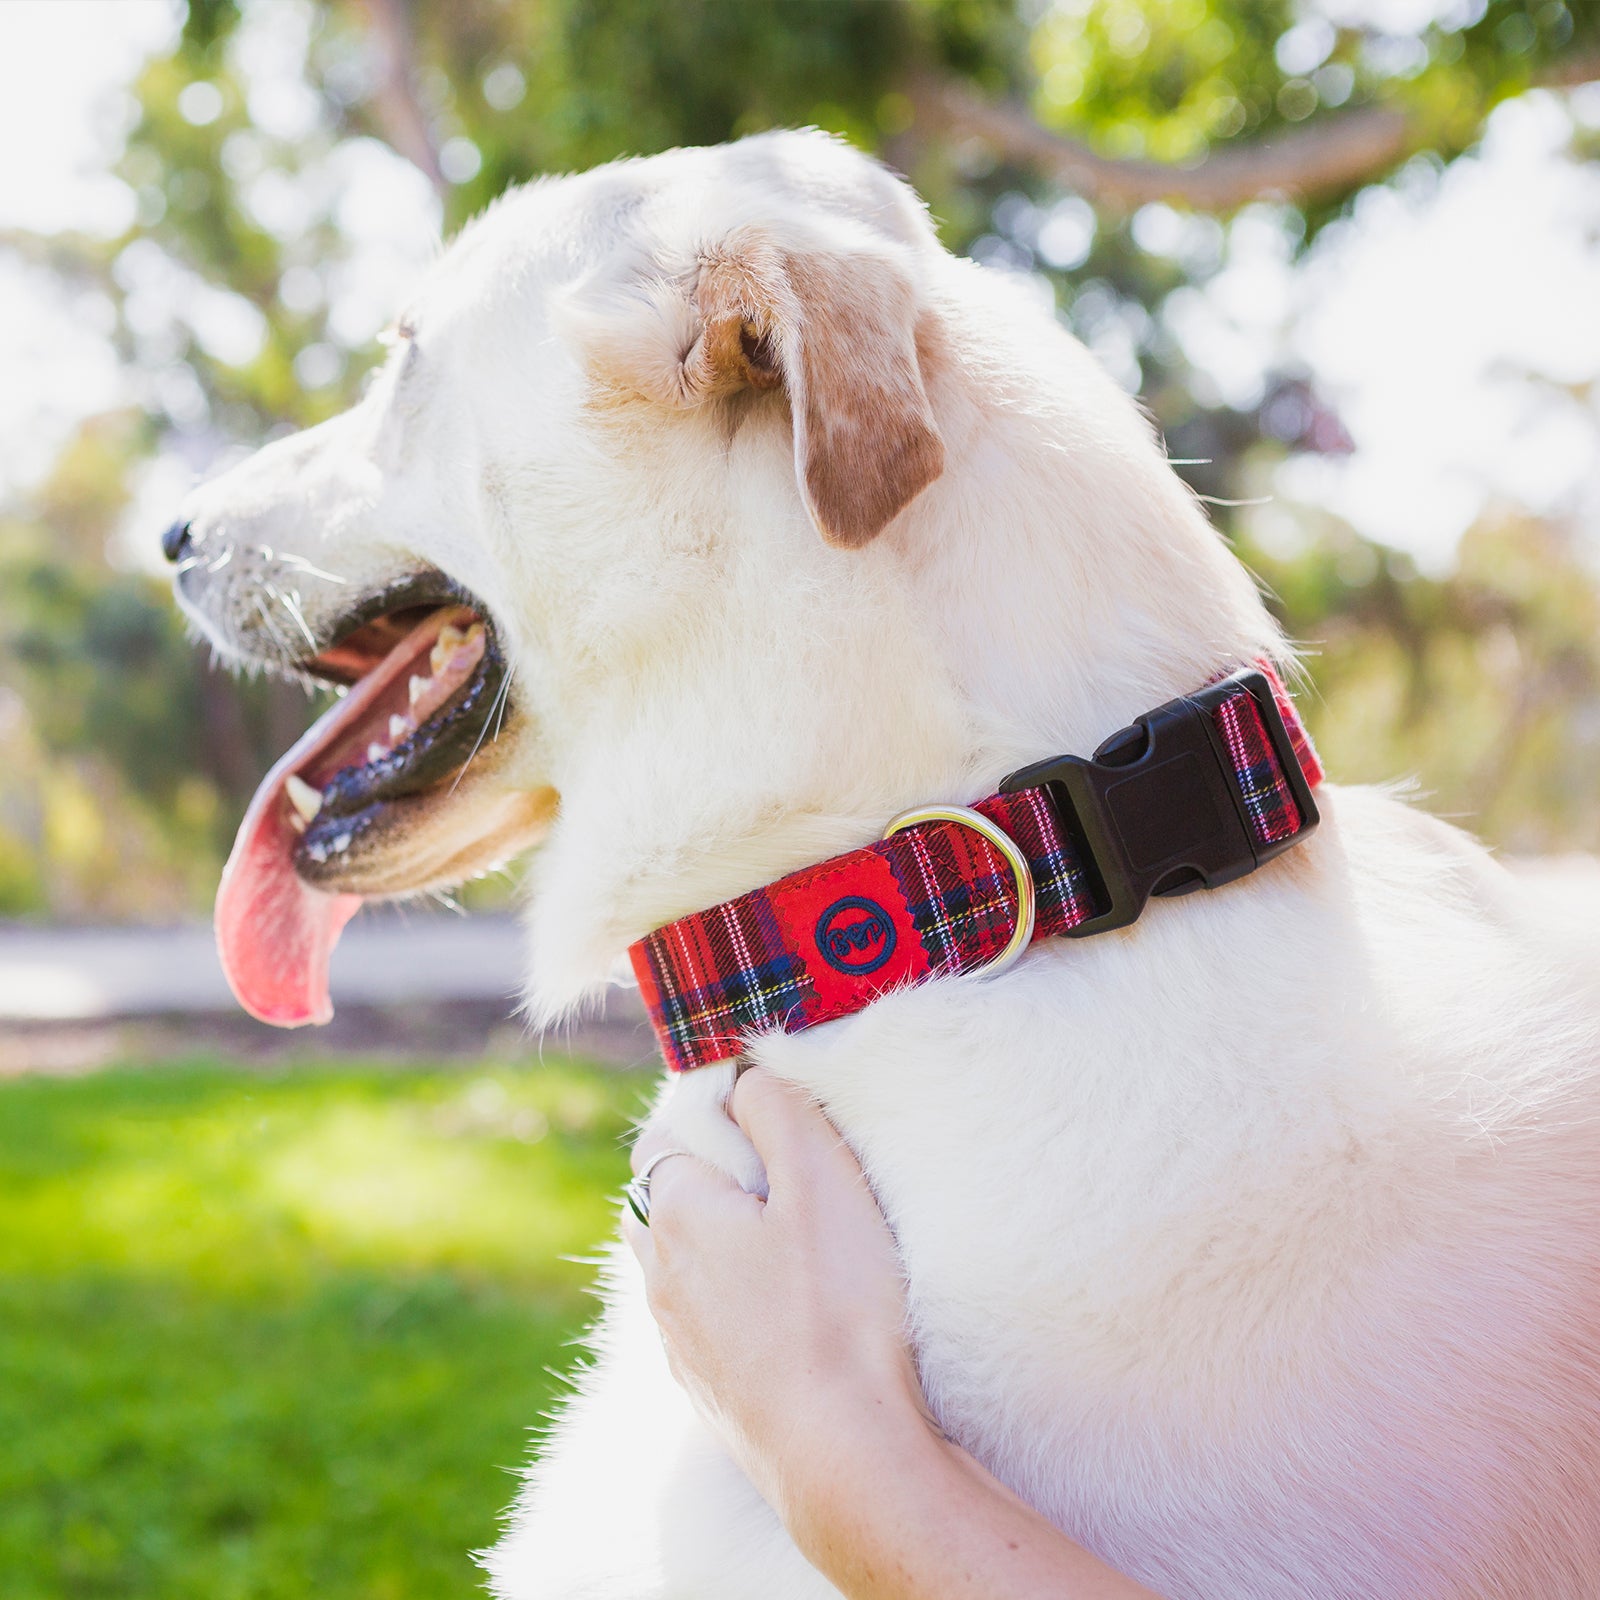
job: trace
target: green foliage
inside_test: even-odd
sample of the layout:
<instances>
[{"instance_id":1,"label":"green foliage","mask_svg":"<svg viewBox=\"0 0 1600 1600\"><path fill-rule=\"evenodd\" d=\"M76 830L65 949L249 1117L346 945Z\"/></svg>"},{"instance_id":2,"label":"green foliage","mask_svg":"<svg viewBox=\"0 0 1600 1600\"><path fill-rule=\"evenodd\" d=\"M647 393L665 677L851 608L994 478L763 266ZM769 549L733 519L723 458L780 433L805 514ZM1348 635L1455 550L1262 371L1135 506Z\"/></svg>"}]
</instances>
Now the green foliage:
<instances>
[{"instance_id":1,"label":"green foliage","mask_svg":"<svg viewBox=\"0 0 1600 1600\"><path fill-rule=\"evenodd\" d=\"M1600 848L1600 588L1567 539L1530 519L1489 520L1466 535L1457 570L1447 577L1425 577L1405 558L1331 528L1307 552L1286 558L1244 541L1240 553L1268 587L1291 635L1318 643L1305 665L1317 692L1307 705L1308 719L1332 773L1347 782L1415 781L1429 810L1471 822L1475 830L1513 852L1529 854Z\"/></svg>"},{"instance_id":2,"label":"green foliage","mask_svg":"<svg viewBox=\"0 0 1600 1600\"><path fill-rule=\"evenodd\" d=\"M52 713L41 722L49 747L59 751L98 751L121 769L138 791L169 804L185 774L184 745L173 738L182 718L198 721L199 692L186 668L189 652L171 628L170 601L157 584L118 583L88 570L66 568L25 536L37 530L14 529L23 548L5 562L6 607L17 619L8 641L23 678L40 704L48 700ZM176 683L184 691L175 705L171 693Z\"/></svg>"},{"instance_id":3,"label":"green foliage","mask_svg":"<svg viewBox=\"0 0 1600 1600\"><path fill-rule=\"evenodd\" d=\"M625 128L641 150L709 143L774 126L821 123L875 142L872 109L891 85L893 65L911 45L906 10L874 0L758 0L739 6L696 0L664 8L647 0L576 0L568 9L566 35L573 82L593 87L579 99L583 114L576 132L579 151L614 154Z\"/></svg>"},{"instance_id":4,"label":"green foliage","mask_svg":"<svg viewBox=\"0 0 1600 1600\"><path fill-rule=\"evenodd\" d=\"M467 1552L492 1543L532 1426L554 1401L577 1354L570 1342L587 1313L587 1268L571 1260L608 1234L625 1165L619 1138L643 1091L638 1080L563 1062L473 1074L316 1065L255 1076L202 1060L162 1067L131 1067L74 1081L21 1079L0 1087L0 1564L8 1600L301 1600L312 1593L373 1600L432 1600L480 1592Z\"/></svg>"},{"instance_id":5,"label":"green foliage","mask_svg":"<svg viewBox=\"0 0 1600 1600\"><path fill-rule=\"evenodd\" d=\"M87 426L66 449L25 514L0 515L0 657L7 665L0 697L0 916L32 913L175 916L210 899L237 815L260 769L305 712L298 690L286 707L283 686L235 685L219 697L220 682L202 673L163 583L109 566L103 554L145 435L128 417L118 414Z\"/></svg>"},{"instance_id":6,"label":"green foliage","mask_svg":"<svg viewBox=\"0 0 1600 1600\"><path fill-rule=\"evenodd\" d=\"M213 56L218 45L237 24L239 16L238 0L188 0L182 36L185 49L201 59Z\"/></svg>"},{"instance_id":7,"label":"green foliage","mask_svg":"<svg viewBox=\"0 0 1600 1600\"><path fill-rule=\"evenodd\" d=\"M1033 37L1034 104L1043 121L1086 135L1108 154L1183 163L1204 156L1215 144L1271 134L1341 109L1385 102L1421 113L1414 146L1452 157L1472 144L1487 112L1501 100L1553 75L1557 65L1593 48L1600 37L1600 9L1590 0L1483 0L1451 8L1415 33L1329 24L1318 13L1275 0L1084 0L1048 10Z\"/></svg>"},{"instance_id":8,"label":"green foliage","mask_svg":"<svg viewBox=\"0 0 1600 1600\"><path fill-rule=\"evenodd\" d=\"M1070 8L1051 12L1036 32L1032 54L1039 82L1034 101L1046 123L1086 131L1107 154L1183 163L1204 154L1213 140L1225 140L1277 120L1275 45L1292 23L1292 7L1279 2L1221 6L1200 0L1165 0L1149 5L1127 0L1100 0L1078 12Z\"/></svg>"}]
</instances>

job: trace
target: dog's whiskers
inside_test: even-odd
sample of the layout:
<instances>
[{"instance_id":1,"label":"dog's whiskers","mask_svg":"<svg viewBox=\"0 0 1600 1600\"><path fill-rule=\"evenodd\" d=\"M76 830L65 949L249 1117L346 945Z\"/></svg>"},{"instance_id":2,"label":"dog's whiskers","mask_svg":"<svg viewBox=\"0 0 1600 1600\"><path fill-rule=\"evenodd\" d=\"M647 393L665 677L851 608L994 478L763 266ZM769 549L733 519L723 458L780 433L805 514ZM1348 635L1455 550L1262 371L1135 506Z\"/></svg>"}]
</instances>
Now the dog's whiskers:
<instances>
[{"instance_id":1,"label":"dog's whiskers","mask_svg":"<svg viewBox=\"0 0 1600 1600\"><path fill-rule=\"evenodd\" d=\"M295 570L339 586L348 586L349 580L343 577L328 572L314 565L302 557L288 553L279 553L277 559L279 563L293 567Z\"/></svg>"},{"instance_id":2,"label":"dog's whiskers","mask_svg":"<svg viewBox=\"0 0 1600 1600\"><path fill-rule=\"evenodd\" d=\"M508 667L498 693L471 752L457 773L448 793L453 794L459 786L488 735L490 723L496 719L497 712L502 719L515 670ZM495 737L500 735L497 727Z\"/></svg>"},{"instance_id":3,"label":"dog's whiskers","mask_svg":"<svg viewBox=\"0 0 1600 1600\"><path fill-rule=\"evenodd\" d=\"M286 662L294 661L295 654L288 646L288 641L279 628L267 606L261 593L257 592L250 597L269 635Z\"/></svg>"},{"instance_id":4,"label":"dog's whiskers","mask_svg":"<svg viewBox=\"0 0 1600 1600\"><path fill-rule=\"evenodd\" d=\"M317 643L304 617L300 604L298 591L282 592L273 585L267 584L268 594L279 602L303 635L313 655L317 653L318 648Z\"/></svg>"}]
</instances>

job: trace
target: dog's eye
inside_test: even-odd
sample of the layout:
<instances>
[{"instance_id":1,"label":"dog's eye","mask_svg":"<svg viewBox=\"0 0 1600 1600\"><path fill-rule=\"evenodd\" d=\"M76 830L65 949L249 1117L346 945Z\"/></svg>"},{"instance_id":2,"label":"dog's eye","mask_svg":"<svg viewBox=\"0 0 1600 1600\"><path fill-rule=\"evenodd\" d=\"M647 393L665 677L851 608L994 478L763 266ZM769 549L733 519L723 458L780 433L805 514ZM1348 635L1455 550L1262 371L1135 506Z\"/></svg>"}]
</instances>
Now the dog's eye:
<instances>
[{"instance_id":1,"label":"dog's eye","mask_svg":"<svg viewBox=\"0 0 1600 1600\"><path fill-rule=\"evenodd\" d=\"M378 336L378 342L386 348L412 344L415 339L415 325L411 317L403 315L390 327L384 329Z\"/></svg>"},{"instance_id":2,"label":"dog's eye","mask_svg":"<svg viewBox=\"0 0 1600 1600\"><path fill-rule=\"evenodd\" d=\"M415 369L419 347L411 337L404 337L397 328L380 337L387 350L386 359L371 371L370 376L375 382L379 376L384 377L393 388L397 389Z\"/></svg>"}]
</instances>

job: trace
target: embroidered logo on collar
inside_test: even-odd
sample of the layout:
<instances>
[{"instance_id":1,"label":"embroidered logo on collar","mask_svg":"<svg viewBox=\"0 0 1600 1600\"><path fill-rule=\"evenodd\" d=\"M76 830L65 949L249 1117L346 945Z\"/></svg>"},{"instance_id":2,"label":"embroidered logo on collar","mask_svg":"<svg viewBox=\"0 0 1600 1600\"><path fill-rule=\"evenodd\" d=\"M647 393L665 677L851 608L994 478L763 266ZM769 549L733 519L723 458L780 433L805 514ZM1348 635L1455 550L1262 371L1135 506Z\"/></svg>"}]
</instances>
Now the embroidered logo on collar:
<instances>
[{"instance_id":1,"label":"embroidered logo on collar","mask_svg":"<svg viewBox=\"0 0 1600 1600\"><path fill-rule=\"evenodd\" d=\"M837 971L850 975L866 975L880 970L894 953L897 937L893 921L888 911L876 901L852 894L836 901L818 918L814 940L824 960Z\"/></svg>"}]
</instances>

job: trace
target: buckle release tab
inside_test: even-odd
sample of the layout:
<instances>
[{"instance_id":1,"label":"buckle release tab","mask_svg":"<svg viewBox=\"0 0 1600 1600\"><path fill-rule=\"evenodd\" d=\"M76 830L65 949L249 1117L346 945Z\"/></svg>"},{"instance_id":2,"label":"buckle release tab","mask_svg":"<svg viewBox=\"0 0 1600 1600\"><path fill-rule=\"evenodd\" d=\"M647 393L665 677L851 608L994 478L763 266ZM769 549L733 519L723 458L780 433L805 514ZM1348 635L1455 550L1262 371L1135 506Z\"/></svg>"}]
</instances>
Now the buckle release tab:
<instances>
[{"instance_id":1,"label":"buckle release tab","mask_svg":"<svg viewBox=\"0 0 1600 1600\"><path fill-rule=\"evenodd\" d=\"M1047 786L1068 830L1082 848L1102 913L1064 931L1071 938L1127 927L1138 918L1150 897L1179 895L1200 888L1214 888L1246 874L1305 837L1319 822L1317 807L1268 679L1260 670L1246 669L1148 712L1104 742L1090 758L1058 756L1021 768L1002 781L1000 793ZM1215 715L1219 705L1242 692L1250 694L1299 812L1299 828L1279 839L1263 842L1257 838Z\"/></svg>"}]
</instances>

